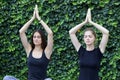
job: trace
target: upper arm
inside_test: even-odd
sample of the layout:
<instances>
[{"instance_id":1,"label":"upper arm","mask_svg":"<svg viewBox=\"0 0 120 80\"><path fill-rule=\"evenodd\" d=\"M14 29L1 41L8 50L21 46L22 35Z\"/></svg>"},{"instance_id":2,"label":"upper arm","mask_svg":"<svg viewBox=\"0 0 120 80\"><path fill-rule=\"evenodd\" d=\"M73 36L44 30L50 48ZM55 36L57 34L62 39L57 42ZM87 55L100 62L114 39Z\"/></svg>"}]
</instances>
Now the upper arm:
<instances>
[{"instance_id":1,"label":"upper arm","mask_svg":"<svg viewBox=\"0 0 120 80\"><path fill-rule=\"evenodd\" d=\"M76 50L77 51L78 51L81 45L77 38L75 34L70 34L69 32L71 40Z\"/></svg>"},{"instance_id":2,"label":"upper arm","mask_svg":"<svg viewBox=\"0 0 120 80\"><path fill-rule=\"evenodd\" d=\"M24 33L20 33L20 36L23 47L24 47L28 57L29 54L31 49L31 46L27 39L26 34Z\"/></svg>"},{"instance_id":3,"label":"upper arm","mask_svg":"<svg viewBox=\"0 0 120 80\"><path fill-rule=\"evenodd\" d=\"M49 34L48 34L47 38L48 36L47 41L47 45L45 49L45 53L47 57L47 58L51 58L50 57L52 53L53 47L53 33Z\"/></svg>"},{"instance_id":4,"label":"upper arm","mask_svg":"<svg viewBox=\"0 0 120 80\"><path fill-rule=\"evenodd\" d=\"M104 53L108 40L109 36L109 34L103 34L102 37L99 47L102 53Z\"/></svg>"}]
</instances>

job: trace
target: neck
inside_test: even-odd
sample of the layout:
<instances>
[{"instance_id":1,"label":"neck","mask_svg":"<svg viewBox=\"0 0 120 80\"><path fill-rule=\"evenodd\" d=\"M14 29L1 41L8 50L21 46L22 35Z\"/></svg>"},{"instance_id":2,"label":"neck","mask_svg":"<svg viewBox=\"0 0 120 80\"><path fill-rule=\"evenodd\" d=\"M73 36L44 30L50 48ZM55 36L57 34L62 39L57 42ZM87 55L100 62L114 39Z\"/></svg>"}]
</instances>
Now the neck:
<instances>
[{"instance_id":1,"label":"neck","mask_svg":"<svg viewBox=\"0 0 120 80\"><path fill-rule=\"evenodd\" d=\"M86 50L90 51L94 50L94 45L86 45Z\"/></svg>"},{"instance_id":2,"label":"neck","mask_svg":"<svg viewBox=\"0 0 120 80\"><path fill-rule=\"evenodd\" d=\"M35 46L34 50L40 51L44 49L41 48L41 46Z\"/></svg>"}]
</instances>

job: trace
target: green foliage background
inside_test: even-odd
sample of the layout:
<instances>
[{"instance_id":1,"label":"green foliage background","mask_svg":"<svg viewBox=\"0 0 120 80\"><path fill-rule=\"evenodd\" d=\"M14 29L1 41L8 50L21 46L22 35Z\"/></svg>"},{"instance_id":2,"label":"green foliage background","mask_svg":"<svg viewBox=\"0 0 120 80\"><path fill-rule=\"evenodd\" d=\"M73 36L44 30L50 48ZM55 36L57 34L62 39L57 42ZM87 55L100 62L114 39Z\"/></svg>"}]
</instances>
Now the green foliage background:
<instances>
[{"instance_id":1,"label":"green foliage background","mask_svg":"<svg viewBox=\"0 0 120 80\"><path fill-rule=\"evenodd\" d=\"M54 80L77 80L78 74L79 76L78 61L78 56L71 42L68 31L73 27L78 24L82 22L85 18L86 14L88 8L91 8L92 12L92 20L97 23L102 25L110 31L110 36L107 48L102 61L101 65L101 69L99 74L102 79L103 80L120 80L120 35L119 37L120 31L120 1L118 0L0 0L0 80L6 75L12 75L20 79L21 80L27 80L27 71L26 58L26 54L19 37L19 30L32 16L35 5L36 4L38 5L41 18L46 22L53 31L54 33L54 47L52 56L51 61L48 67L48 76L52 78ZM38 28L42 29L40 23L39 24L37 20L35 20L27 32L28 37L30 37L31 33L33 30ZM100 32L96 30L96 31L98 35L97 41L99 42L101 38L101 34ZM78 32L78 36L80 41L83 39L79 36L83 34L82 33ZM84 28L80 30L81 32ZM84 26L87 27L89 26Z\"/></svg>"}]
</instances>

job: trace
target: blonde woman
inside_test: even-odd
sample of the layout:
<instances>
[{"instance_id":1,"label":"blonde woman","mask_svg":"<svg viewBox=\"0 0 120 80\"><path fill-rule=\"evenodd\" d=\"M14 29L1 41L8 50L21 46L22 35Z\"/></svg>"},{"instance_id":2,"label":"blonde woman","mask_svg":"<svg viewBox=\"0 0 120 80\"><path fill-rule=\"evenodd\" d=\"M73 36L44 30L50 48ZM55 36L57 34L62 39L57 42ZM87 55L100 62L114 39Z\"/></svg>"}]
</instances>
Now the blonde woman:
<instances>
[{"instance_id":1,"label":"blonde woman","mask_svg":"<svg viewBox=\"0 0 120 80\"><path fill-rule=\"evenodd\" d=\"M89 8L88 10L85 21L79 24L72 28L69 32L72 43L74 46L79 56L80 73L79 78L78 80L99 80L98 71L99 73L100 64L103 54L105 51L106 46L108 41L109 33L109 31L100 25L96 23L91 20L91 11ZM96 35L94 31L92 30L94 29L88 28L84 31L84 35L83 39L85 44L86 44L86 48L85 49L79 41L76 35L76 32L80 29L86 24L88 23L92 25L100 31L101 31L102 35L102 38L100 43L98 47L96 48L95 49L95 44L94 44L96 39Z\"/></svg>"}]
</instances>

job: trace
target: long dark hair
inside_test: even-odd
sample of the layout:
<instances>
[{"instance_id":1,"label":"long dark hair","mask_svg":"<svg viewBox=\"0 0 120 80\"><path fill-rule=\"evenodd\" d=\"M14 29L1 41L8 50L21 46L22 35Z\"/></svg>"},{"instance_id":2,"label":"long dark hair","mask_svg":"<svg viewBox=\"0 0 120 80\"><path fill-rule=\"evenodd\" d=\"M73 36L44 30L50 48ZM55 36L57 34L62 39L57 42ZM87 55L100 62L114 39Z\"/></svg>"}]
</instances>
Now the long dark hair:
<instances>
[{"instance_id":1,"label":"long dark hair","mask_svg":"<svg viewBox=\"0 0 120 80\"><path fill-rule=\"evenodd\" d=\"M35 32L38 32L41 36L42 43L41 44L42 49L45 50L45 49L47 45L45 34L44 35L43 31L39 30L35 30L32 35L31 38L31 45L33 50L35 48L35 44L33 42L33 36Z\"/></svg>"}]
</instances>

